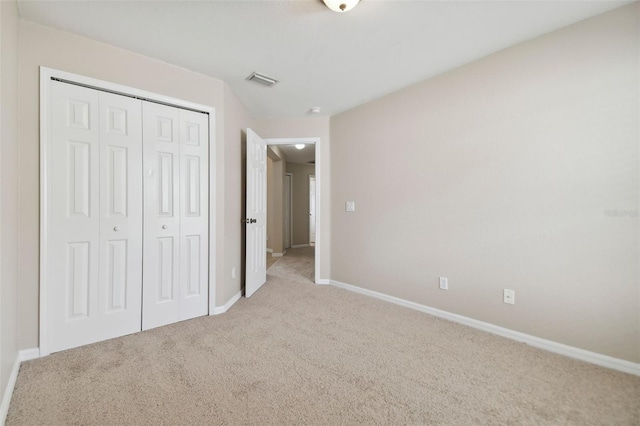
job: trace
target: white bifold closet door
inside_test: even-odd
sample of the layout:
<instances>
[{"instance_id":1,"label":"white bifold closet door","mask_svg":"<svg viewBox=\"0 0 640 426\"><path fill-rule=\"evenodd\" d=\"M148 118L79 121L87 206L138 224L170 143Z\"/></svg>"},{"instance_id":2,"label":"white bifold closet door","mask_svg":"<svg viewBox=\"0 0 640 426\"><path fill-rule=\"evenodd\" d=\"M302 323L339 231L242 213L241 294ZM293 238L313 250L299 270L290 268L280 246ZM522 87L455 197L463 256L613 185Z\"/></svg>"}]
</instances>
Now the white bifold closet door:
<instances>
[{"instance_id":1,"label":"white bifold closet door","mask_svg":"<svg viewBox=\"0 0 640 426\"><path fill-rule=\"evenodd\" d=\"M208 168L209 123L208 114L162 105L53 80L51 84L50 140L45 168L48 183L44 186L47 210L43 212L46 226L47 316L51 323L49 342L54 352L208 314L208 250L209 240L208 217Z\"/></svg>"},{"instance_id":2,"label":"white bifold closet door","mask_svg":"<svg viewBox=\"0 0 640 426\"><path fill-rule=\"evenodd\" d=\"M138 100L59 82L52 82L51 137L51 150L48 164L49 188L45 188L49 199L47 217L48 236L47 240L51 334L51 348L53 352L140 331L142 274L142 154L141 104Z\"/></svg>"},{"instance_id":3,"label":"white bifold closet door","mask_svg":"<svg viewBox=\"0 0 640 426\"><path fill-rule=\"evenodd\" d=\"M206 114L143 101L144 191L144 259L143 314L142 329L147 329L208 314L208 118Z\"/></svg>"}]
</instances>

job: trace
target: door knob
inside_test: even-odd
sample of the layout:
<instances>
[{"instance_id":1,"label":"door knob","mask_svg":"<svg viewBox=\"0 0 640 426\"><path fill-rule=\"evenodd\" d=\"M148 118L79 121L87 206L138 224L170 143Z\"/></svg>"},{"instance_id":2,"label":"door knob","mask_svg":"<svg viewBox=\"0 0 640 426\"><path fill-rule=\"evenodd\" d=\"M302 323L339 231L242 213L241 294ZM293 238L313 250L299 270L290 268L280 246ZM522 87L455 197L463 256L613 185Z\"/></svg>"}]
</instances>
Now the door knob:
<instances>
[{"instance_id":1,"label":"door knob","mask_svg":"<svg viewBox=\"0 0 640 426\"><path fill-rule=\"evenodd\" d=\"M162 229L166 229L169 227L166 225L162 225Z\"/></svg>"},{"instance_id":2,"label":"door knob","mask_svg":"<svg viewBox=\"0 0 640 426\"><path fill-rule=\"evenodd\" d=\"M112 229L117 232L117 230L118 232L120 228L117 226L116 226Z\"/></svg>"}]
</instances>

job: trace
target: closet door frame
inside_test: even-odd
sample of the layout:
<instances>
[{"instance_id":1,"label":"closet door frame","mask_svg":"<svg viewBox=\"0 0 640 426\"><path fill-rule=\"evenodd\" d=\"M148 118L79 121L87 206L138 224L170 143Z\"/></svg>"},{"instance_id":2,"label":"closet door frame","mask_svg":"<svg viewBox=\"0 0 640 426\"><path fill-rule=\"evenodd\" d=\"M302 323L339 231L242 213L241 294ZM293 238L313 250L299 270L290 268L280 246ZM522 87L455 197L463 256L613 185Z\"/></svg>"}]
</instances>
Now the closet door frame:
<instances>
[{"instance_id":1,"label":"closet door frame","mask_svg":"<svg viewBox=\"0 0 640 426\"><path fill-rule=\"evenodd\" d=\"M130 87L41 66L40 68L40 252L39 277L39 356L45 356L51 353L51 339L49 303L48 293L50 289L47 277L49 218L51 212L49 196L50 192L50 178L51 142L50 138L51 126L51 82L57 80L90 88L164 104L180 108L208 113L209 143L209 264L208 315L215 315L216 277L216 178L215 108Z\"/></svg>"}]
</instances>

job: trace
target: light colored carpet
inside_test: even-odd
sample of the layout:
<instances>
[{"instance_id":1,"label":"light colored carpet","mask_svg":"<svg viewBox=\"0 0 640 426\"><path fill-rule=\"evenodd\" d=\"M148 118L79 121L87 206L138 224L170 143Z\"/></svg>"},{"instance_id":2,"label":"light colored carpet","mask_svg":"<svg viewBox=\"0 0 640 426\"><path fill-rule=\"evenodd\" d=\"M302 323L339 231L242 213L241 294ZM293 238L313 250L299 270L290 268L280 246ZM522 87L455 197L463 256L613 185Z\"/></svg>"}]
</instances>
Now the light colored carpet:
<instances>
[{"instance_id":1,"label":"light colored carpet","mask_svg":"<svg viewBox=\"0 0 640 426\"><path fill-rule=\"evenodd\" d=\"M274 257L273 258L272 253L267 252L266 257L266 265L267 269L271 268L277 261L281 259L280 257Z\"/></svg>"},{"instance_id":2,"label":"light colored carpet","mask_svg":"<svg viewBox=\"0 0 640 426\"><path fill-rule=\"evenodd\" d=\"M60 353L22 364L6 425L115 425L260 424L441 424L458 425L504 424L640 425L640 379L547 352L414 311L329 286L315 286L309 280L313 266L308 249L294 249L269 270L267 284L249 299L242 299L224 315L196 319Z\"/></svg>"}]
</instances>

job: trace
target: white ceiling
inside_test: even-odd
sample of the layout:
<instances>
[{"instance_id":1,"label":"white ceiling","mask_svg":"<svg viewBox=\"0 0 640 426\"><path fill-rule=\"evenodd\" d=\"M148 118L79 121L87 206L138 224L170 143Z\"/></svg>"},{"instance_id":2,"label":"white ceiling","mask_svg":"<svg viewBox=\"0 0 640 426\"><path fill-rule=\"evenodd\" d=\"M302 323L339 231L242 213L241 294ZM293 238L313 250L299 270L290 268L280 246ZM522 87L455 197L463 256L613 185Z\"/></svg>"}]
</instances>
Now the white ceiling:
<instances>
[{"instance_id":1,"label":"white ceiling","mask_svg":"<svg viewBox=\"0 0 640 426\"><path fill-rule=\"evenodd\" d=\"M225 81L255 117L304 117L312 107L322 107L321 115L333 115L515 44L632 2L628 1L520 1L436 1L364 0L351 12L340 14L330 11L318 0L278 1L263 0L257 1L50 1L19 0L19 12L23 19L82 35L187 68ZM254 70L281 80L275 87L266 88L244 80Z\"/></svg>"},{"instance_id":2,"label":"white ceiling","mask_svg":"<svg viewBox=\"0 0 640 426\"><path fill-rule=\"evenodd\" d=\"M312 161L315 161L315 148L314 144L305 144L305 148L299 150L293 145L278 145L278 147L284 155L287 162L298 163L302 163L307 164Z\"/></svg>"}]
</instances>

